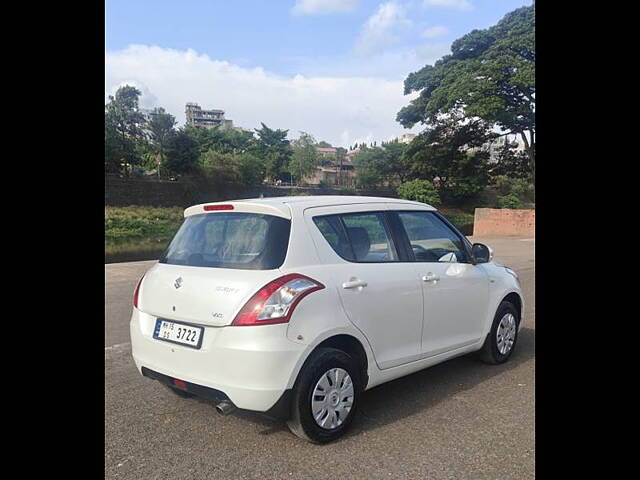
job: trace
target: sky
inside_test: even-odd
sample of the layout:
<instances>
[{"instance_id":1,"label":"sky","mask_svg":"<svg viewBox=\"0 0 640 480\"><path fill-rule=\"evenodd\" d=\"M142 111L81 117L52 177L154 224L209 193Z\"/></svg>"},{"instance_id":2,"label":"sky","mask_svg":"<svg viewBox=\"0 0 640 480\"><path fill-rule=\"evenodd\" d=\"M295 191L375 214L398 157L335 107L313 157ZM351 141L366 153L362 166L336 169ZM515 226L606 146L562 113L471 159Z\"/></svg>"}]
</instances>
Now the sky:
<instances>
[{"instance_id":1,"label":"sky","mask_svg":"<svg viewBox=\"0 0 640 480\"><path fill-rule=\"evenodd\" d=\"M262 121L271 128L289 129L289 138L296 138L304 131L335 146L347 147L355 143L389 140L405 133L418 133L423 127L417 126L408 131L395 121L396 113L416 95L403 95L403 82L407 75L449 53L453 41L474 29L483 29L494 25L507 13L519 7L532 4L530 0L194 0L106 0L105 103L121 84L135 85L142 93L140 104L143 108L163 107L183 125L185 102L196 102L206 109L222 109L234 125L250 129L259 128Z\"/></svg>"}]
</instances>

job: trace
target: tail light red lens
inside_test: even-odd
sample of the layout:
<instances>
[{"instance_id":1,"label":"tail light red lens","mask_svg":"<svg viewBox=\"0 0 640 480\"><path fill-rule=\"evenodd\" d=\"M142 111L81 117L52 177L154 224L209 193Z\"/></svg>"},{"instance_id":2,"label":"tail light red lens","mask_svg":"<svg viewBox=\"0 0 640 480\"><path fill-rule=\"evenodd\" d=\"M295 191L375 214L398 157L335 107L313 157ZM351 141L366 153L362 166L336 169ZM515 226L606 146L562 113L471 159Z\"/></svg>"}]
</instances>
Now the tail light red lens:
<instances>
[{"instance_id":1,"label":"tail light red lens","mask_svg":"<svg viewBox=\"0 0 640 480\"><path fill-rule=\"evenodd\" d=\"M144 277L144 275L143 275L138 282L134 292L133 302L133 306L138 309L139 293L140 287L143 279Z\"/></svg>"},{"instance_id":2,"label":"tail light red lens","mask_svg":"<svg viewBox=\"0 0 640 480\"><path fill-rule=\"evenodd\" d=\"M248 301L237 315L231 325L236 326L249 326L285 323L289 322L294 309L303 298L313 292L326 288L321 283L304 275L293 273L276 279L263 287Z\"/></svg>"}]
</instances>

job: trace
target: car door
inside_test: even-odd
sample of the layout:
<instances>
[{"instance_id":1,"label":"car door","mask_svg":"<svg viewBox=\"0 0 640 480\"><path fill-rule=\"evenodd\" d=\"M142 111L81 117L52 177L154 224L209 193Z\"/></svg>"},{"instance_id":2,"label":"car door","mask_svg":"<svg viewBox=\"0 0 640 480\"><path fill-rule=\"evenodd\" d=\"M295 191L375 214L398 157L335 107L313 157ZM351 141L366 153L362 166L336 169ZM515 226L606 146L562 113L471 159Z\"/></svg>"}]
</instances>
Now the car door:
<instances>
[{"instance_id":1,"label":"car door","mask_svg":"<svg viewBox=\"0 0 640 480\"><path fill-rule=\"evenodd\" d=\"M422 284L424 299L424 313L421 349L424 356L432 356L472 344L480 339L487 312L489 292L489 279L483 269L470 263L468 252L460 235L455 231L433 211L399 211L395 213L406 234L416 270Z\"/></svg>"},{"instance_id":2,"label":"car door","mask_svg":"<svg viewBox=\"0 0 640 480\"><path fill-rule=\"evenodd\" d=\"M421 337L423 313L422 286L405 254L399 254L388 224L384 205L372 206L363 205L354 212L354 206L310 209L311 228L314 232L317 249L324 262L329 264L335 287L338 292L347 317L367 338L374 353L377 364L382 370L417 359L421 353Z\"/></svg>"}]
</instances>

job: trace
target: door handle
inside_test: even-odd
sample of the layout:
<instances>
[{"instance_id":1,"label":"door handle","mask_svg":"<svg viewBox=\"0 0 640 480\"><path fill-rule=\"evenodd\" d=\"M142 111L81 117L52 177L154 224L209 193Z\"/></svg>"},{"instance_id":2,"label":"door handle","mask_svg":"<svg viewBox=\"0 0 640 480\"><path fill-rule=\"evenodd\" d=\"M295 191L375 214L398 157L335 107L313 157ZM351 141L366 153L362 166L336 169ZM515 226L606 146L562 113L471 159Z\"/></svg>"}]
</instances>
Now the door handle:
<instances>
[{"instance_id":1,"label":"door handle","mask_svg":"<svg viewBox=\"0 0 640 480\"><path fill-rule=\"evenodd\" d=\"M430 272L426 275L422 276L422 280L425 282L436 282L440 280L440 277L436 275L431 272Z\"/></svg>"},{"instance_id":2,"label":"door handle","mask_svg":"<svg viewBox=\"0 0 640 480\"><path fill-rule=\"evenodd\" d=\"M342 285L343 289L350 289L362 287L366 287L368 284L367 282L359 280L349 280L351 281L344 282Z\"/></svg>"}]
</instances>

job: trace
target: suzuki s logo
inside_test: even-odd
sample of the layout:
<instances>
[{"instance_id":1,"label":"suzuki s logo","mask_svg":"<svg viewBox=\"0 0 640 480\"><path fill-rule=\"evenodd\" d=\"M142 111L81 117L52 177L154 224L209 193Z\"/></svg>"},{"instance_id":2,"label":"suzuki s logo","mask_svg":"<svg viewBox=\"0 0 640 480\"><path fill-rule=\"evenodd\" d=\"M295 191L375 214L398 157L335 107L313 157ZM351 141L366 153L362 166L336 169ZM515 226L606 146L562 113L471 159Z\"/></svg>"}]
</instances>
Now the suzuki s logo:
<instances>
[{"instance_id":1,"label":"suzuki s logo","mask_svg":"<svg viewBox=\"0 0 640 480\"><path fill-rule=\"evenodd\" d=\"M178 277L175 281L174 283L174 287L177 289L181 287L183 281L182 277Z\"/></svg>"}]
</instances>

